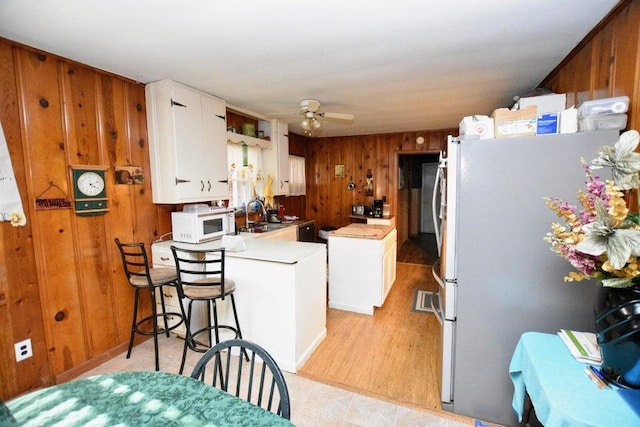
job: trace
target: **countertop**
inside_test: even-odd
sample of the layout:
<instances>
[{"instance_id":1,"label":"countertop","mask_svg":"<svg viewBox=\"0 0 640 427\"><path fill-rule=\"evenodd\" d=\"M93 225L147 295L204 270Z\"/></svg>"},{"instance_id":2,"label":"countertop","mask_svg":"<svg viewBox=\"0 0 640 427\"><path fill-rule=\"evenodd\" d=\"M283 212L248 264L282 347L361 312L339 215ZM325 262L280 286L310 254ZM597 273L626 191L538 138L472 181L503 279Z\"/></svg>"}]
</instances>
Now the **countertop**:
<instances>
[{"instance_id":1,"label":"countertop","mask_svg":"<svg viewBox=\"0 0 640 427\"><path fill-rule=\"evenodd\" d=\"M292 264L296 263L315 253L326 249L325 245L317 243L265 239L237 236L229 236L236 240L241 239L244 243L246 249L239 251L228 249L225 255L230 258L238 258ZM166 248L168 251L171 245L189 249L216 249L222 247L222 240L216 240L200 244L193 244L178 242L167 240L168 241L157 242L153 244L156 248Z\"/></svg>"},{"instance_id":2,"label":"countertop","mask_svg":"<svg viewBox=\"0 0 640 427\"><path fill-rule=\"evenodd\" d=\"M304 226L311 223L315 223L315 219L296 219L298 220L288 221L283 221L282 224L288 224L293 225L299 227Z\"/></svg>"},{"instance_id":3,"label":"countertop","mask_svg":"<svg viewBox=\"0 0 640 427\"><path fill-rule=\"evenodd\" d=\"M395 229L394 225L365 224L361 223L353 223L346 226L330 232L329 237L335 236L336 237L360 238L365 239L382 239L390 232Z\"/></svg>"},{"instance_id":4,"label":"countertop","mask_svg":"<svg viewBox=\"0 0 640 427\"><path fill-rule=\"evenodd\" d=\"M367 221L365 220L374 219L391 219L394 217L390 215L379 217L375 217L372 215L362 215L350 214L348 217L353 219Z\"/></svg>"}]
</instances>

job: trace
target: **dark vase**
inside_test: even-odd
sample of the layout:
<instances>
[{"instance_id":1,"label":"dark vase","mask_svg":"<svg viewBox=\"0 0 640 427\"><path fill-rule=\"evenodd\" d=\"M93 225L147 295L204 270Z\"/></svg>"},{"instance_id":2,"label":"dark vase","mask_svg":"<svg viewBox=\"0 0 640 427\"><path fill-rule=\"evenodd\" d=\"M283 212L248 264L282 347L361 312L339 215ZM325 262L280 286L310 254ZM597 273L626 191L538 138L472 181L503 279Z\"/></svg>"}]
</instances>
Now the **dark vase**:
<instances>
[{"instance_id":1,"label":"dark vase","mask_svg":"<svg viewBox=\"0 0 640 427\"><path fill-rule=\"evenodd\" d=\"M598 343L601 348L603 358L602 371L607 380L624 388L640 389L640 285L627 288L613 288L600 286L596 296L595 309L596 328Z\"/></svg>"}]
</instances>

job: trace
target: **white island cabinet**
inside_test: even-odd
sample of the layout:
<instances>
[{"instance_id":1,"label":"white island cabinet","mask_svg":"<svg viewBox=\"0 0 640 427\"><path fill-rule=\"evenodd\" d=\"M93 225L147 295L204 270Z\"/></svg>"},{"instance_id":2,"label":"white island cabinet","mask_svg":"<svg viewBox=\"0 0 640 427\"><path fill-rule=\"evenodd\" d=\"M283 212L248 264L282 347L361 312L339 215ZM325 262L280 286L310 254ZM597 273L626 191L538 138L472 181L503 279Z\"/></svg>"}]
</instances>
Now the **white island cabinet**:
<instances>
[{"instance_id":1,"label":"white island cabinet","mask_svg":"<svg viewBox=\"0 0 640 427\"><path fill-rule=\"evenodd\" d=\"M246 249L238 252L226 251L226 277L234 280L236 284L235 296L238 315L243 337L264 347L274 358L282 370L294 373L302 366L326 336L326 247L322 244L255 238L244 238ZM191 249L220 247L222 241L218 240L198 245L169 241L157 242L152 245L153 262L155 267L159 262L169 266L173 259L170 249L171 244ZM233 324L232 309L226 300L218 304L218 314L221 323ZM229 339L222 332L222 339ZM201 320L202 315L194 314Z\"/></svg>"},{"instance_id":2,"label":"white island cabinet","mask_svg":"<svg viewBox=\"0 0 640 427\"><path fill-rule=\"evenodd\" d=\"M343 310L372 315L376 306L381 308L396 279L396 265L397 231L393 225L375 225L354 223L329 233L328 240L329 262L329 307Z\"/></svg>"}]
</instances>

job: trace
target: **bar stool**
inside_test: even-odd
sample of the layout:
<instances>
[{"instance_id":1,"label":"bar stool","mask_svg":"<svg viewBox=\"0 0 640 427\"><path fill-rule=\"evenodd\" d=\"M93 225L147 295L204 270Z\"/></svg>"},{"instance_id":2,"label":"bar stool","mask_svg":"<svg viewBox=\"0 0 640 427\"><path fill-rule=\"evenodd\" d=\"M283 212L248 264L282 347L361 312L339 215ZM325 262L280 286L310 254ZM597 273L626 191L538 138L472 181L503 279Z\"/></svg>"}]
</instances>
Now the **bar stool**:
<instances>
[{"instance_id":1,"label":"bar stool","mask_svg":"<svg viewBox=\"0 0 640 427\"><path fill-rule=\"evenodd\" d=\"M162 290L162 286L177 286L177 272L171 268L150 268L144 243L121 243L119 239L114 238L121 255L124 270L129 282L135 288L134 307L130 339L126 359L130 358L135 334L146 336L153 336L155 355L155 370L159 372L158 335L164 334L169 337L169 332L182 324L186 318L181 304L181 313L166 311L164 297ZM150 290L152 314L138 321L139 293L144 290ZM158 313L156 306L156 288L160 288L160 300L162 312ZM152 321L152 330L142 329L142 324ZM159 318L163 318L164 328L159 330L158 323ZM169 318L179 318L178 322L170 326Z\"/></svg>"},{"instance_id":2,"label":"bar stool","mask_svg":"<svg viewBox=\"0 0 640 427\"><path fill-rule=\"evenodd\" d=\"M188 349L200 353L204 353L211 347L220 342L220 330L224 329L232 332L236 339L242 339L241 329L239 324L234 295L235 287L235 281L225 277L225 249L192 250L171 246L172 251L176 265L178 290L179 299L188 298L188 308L186 316L186 333L182 359L179 373L182 374ZM193 332L191 330L193 307L194 301L200 301L206 303L207 313L207 325ZM228 296L231 300L231 305L236 326L220 324L218 320L217 300L224 300ZM202 336L208 337L208 346L197 340ZM212 331L215 337L215 343L212 339ZM245 351L245 356L248 361L248 356ZM213 316L213 324L210 323Z\"/></svg>"}]
</instances>

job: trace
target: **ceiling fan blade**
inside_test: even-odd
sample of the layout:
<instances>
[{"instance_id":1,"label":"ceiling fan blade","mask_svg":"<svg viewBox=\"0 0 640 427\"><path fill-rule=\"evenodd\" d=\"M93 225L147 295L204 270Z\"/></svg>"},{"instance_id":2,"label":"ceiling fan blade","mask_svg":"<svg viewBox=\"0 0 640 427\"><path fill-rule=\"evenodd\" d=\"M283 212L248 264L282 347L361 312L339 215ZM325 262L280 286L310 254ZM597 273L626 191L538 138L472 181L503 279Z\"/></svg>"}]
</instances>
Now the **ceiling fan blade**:
<instances>
[{"instance_id":1,"label":"ceiling fan blade","mask_svg":"<svg viewBox=\"0 0 640 427\"><path fill-rule=\"evenodd\" d=\"M318 113L318 115L325 118L326 119L332 120L347 121L352 121L354 120L354 116L353 114L341 113L334 113L326 112L324 113Z\"/></svg>"}]
</instances>

